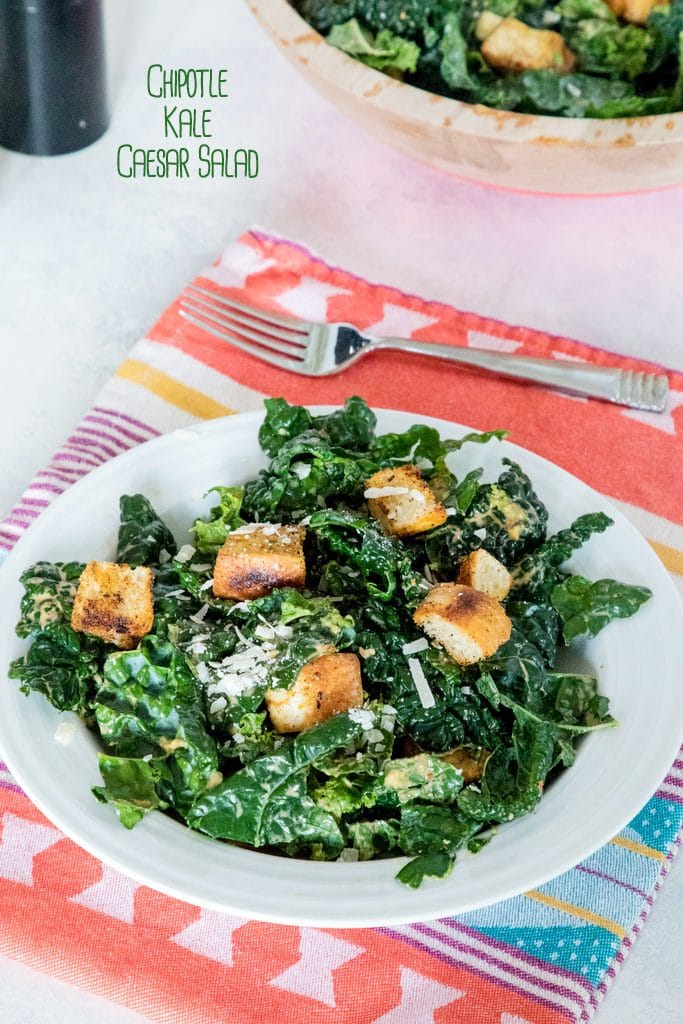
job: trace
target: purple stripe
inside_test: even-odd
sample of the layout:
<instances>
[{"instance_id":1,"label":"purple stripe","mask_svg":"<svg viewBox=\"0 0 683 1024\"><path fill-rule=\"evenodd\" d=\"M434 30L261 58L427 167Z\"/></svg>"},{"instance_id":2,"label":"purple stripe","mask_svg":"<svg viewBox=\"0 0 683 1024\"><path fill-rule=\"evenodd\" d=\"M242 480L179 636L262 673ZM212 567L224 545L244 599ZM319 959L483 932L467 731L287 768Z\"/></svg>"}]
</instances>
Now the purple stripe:
<instances>
[{"instance_id":1,"label":"purple stripe","mask_svg":"<svg viewBox=\"0 0 683 1024\"><path fill-rule=\"evenodd\" d=\"M676 759L673 764L673 767L683 769L683 760L679 759Z\"/></svg>"},{"instance_id":2,"label":"purple stripe","mask_svg":"<svg viewBox=\"0 0 683 1024\"><path fill-rule=\"evenodd\" d=\"M424 923L416 923L410 927L424 934L437 939L451 948L472 955L497 968L523 981L534 984L548 992L564 996L582 1005L584 1001L577 992L559 983L550 982L539 976L516 965L510 964L492 955L458 940L444 935Z\"/></svg>"},{"instance_id":3,"label":"purple stripe","mask_svg":"<svg viewBox=\"0 0 683 1024\"><path fill-rule=\"evenodd\" d=\"M129 445L117 438L111 433L79 425L76 429L77 435L84 434L90 435L96 437L102 438L124 451L129 449Z\"/></svg>"},{"instance_id":4,"label":"purple stripe","mask_svg":"<svg viewBox=\"0 0 683 1024\"><path fill-rule=\"evenodd\" d=\"M17 534L14 534L5 529L0 529L0 535L7 539L13 546L17 541L23 530L17 532Z\"/></svg>"},{"instance_id":5,"label":"purple stripe","mask_svg":"<svg viewBox=\"0 0 683 1024\"><path fill-rule=\"evenodd\" d=\"M678 778L672 775L667 775L664 780L664 784L672 785L678 788L683 788L683 779Z\"/></svg>"},{"instance_id":6,"label":"purple stripe","mask_svg":"<svg viewBox=\"0 0 683 1024\"><path fill-rule=\"evenodd\" d=\"M501 987L512 991L517 994L522 993L526 998L539 1004L550 1008L565 1015L572 1021L576 1021L576 1015L567 1007L543 996L537 995L532 995L511 982L496 978L495 983ZM414 938L386 929L377 929L382 932L400 940L413 947L451 965L454 959L445 955ZM491 983L491 975L484 971L470 964L458 964L465 970Z\"/></svg>"},{"instance_id":7,"label":"purple stripe","mask_svg":"<svg viewBox=\"0 0 683 1024\"><path fill-rule=\"evenodd\" d=\"M477 930L464 925L459 920L447 918L440 921L450 928L457 931L463 935L483 943L494 949L505 952L524 962L533 970L538 965L538 959L500 940L496 939ZM572 971L555 965L545 964L546 968L557 975L579 983L592 990L591 984L583 979L575 975Z\"/></svg>"},{"instance_id":8,"label":"purple stripe","mask_svg":"<svg viewBox=\"0 0 683 1024\"><path fill-rule=\"evenodd\" d=\"M16 518L14 514L13 516L8 516L5 520L5 525L13 526L19 529L19 531L23 533L31 524L31 519L27 522Z\"/></svg>"},{"instance_id":9,"label":"purple stripe","mask_svg":"<svg viewBox=\"0 0 683 1024\"><path fill-rule=\"evenodd\" d=\"M150 438L136 434L129 430L100 416L95 416L90 413L85 416L83 422L93 422L106 427L111 430L115 430L123 436L131 440L135 443L143 443Z\"/></svg>"},{"instance_id":10,"label":"purple stripe","mask_svg":"<svg viewBox=\"0 0 683 1024\"><path fill-rule=\"evenodd\" d=\"M39 490L48 492L57 495L64 493L65 487L59 487L53 484L32 482L29 486L28 491ZM25 501L29 499L24 498Z\"/></svg>"},{"instance_id":11,"label":"purple stripe","mask_svg":"<svg viewBox=\"0 0 683 1024\"><path fill-rule=\"evenodd\" d=\"M85 446L79 444L71 439L67 439L62 445L60 449L60 453L65 452L74 452L80 457L87 457L88 459L97 460L92 463L95 467L101 465L107 458L100 453L90 450Z\"/></svg>"},{"instance_id":12,"label":"purple stripe","mask_svg":"<svg viewBox=\"0 0 683 1024\"><path fill-rule=\"evenodd\" d=\"M683 797L673 793L665 792L667 791L658 790L655 796L659 798L670 802L674 802L683 805Z\"/></svg>"},{"instance_id":13,"label":"purple stripe","mask_svg":"<svg viewBox=\"0 0 683 1024\"><path fill-rule=\"evenodd\" d=\"M59 451L53 458L53 461L81 463L92 467L96 467L100 465L100 463L89 460L69 452L63 452Z\"/></svg>"},{"instance_id":14,"label":"purple stripe","mask_svg":"<svg viewBox=\"0 0 683 1024\"><path fill-rule=\"evenodd\" d=\"M17 784L6 781L0 779L0 787L4 788L13 792L24 795L23 791Z\"/></svg>"},{"instance_id":15,"label":"purple stripe","mask_svg":"<svg viewBox=\"0 0 683 1024\"><path fill-rule=\"evenodd\" d=\"M116 450L100 441L89 437L84 437L80 436L76 433L68 438L68 442L74 446L82 448L87 452L93 448L100 449L106 453L109 458L113 458L118 454ZM95 457L99 457L98 453L94 451L92 453Z\"/></svg>"},{"instance_id":16,"label":"purple stripe","mask_svg":"<svg viewBox=\"0 0 683 1024\"><path fill-rule=\"evenodd\" d=\"M143 430L153 436L159 436L160 432L146 424L119 411L101 407L93 407L93 411L99 412L117 419L121 419L125 422Z\"/></svg>"},{"instance_id":17,"label":"purple stripe","mask_svg":"<svg viewBox=\"0 0 683 1024\"><path fill-rule=\"evenodd\" d=\"M648 901L652 898L644 891L610 875L593 868L589 868L579 863L575 869L610 882L618 886L629 890Z\"/></svg>"},{"instance_id":18,"label":"purple stripe","mask_svg":"<svg viewBox=\"0 0 683 1024\"><path fill-rule=\"evenodd\" d=\"M48 507L51 503L51 501L47 499L32 498L24 496L20 501L20 505L29 506L29 507L34 506L37 508L43 508Z\"/></svg>"},{"instance_id":19,"label":"purple stripe","mask_svg":"<svg viewBox=\"0 0 683 1024\"><path fill-rule=\"evenodd\" d=\"M61 470L57 470L53 468L40 471L36 474L36 478L48 477L52 479L56 479L70 486L73 481L72 477L68 476L67 473L76 473L79 471L73 470L69 470L65 467Z\"/></svg>"}]
</instances>

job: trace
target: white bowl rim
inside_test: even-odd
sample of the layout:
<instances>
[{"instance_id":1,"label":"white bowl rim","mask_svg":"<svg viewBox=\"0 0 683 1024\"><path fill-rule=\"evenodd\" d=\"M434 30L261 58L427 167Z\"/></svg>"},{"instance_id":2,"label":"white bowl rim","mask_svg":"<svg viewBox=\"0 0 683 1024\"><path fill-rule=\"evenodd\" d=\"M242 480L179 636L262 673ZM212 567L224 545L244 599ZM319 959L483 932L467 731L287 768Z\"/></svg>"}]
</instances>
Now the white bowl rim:
<instances>
[{"instance_id":1,"label":"white bowl rim","mask_svg":"<svg viewBox=\"0 0 683 1024\"><path fill-rule=\"evenodd\" d=\"M340 865L282 858L220 843L193 832L162 814L150 814L129 834L110 811L90 798L89 806L75 807L66 798L60 807L44 795L41 773L12 725L11 710L19 688L6 679L5 660L17 609L4 598L6 580L16 588L17 577L27 563L23 553L59 520L60 513L78 498L94 491L107 476L117 477L140 458L196 443L196 439L244 427L253 435L264 414L262 410L206 421L189 430L168 433L138 446L98 467L59 496L22 537L0 568L0 663L5 685L0 690L0 749L12 774L36 806L65 834L105 863L140 882L170 896L213 910L278 923L327 927L372 927L432 919L477 909L532 889L572 868L619 832L636 814L663 779L675 757L681 741L683 710L677 703L661 724L666 738L639 767L640 785L621 801L619 812L597 822L590 838L557 854L545 870L514 864L514 883L491 888L487 898L449 900L449 881L469 878L472 862L480 864L496 842L475 857L466 854L449 879L430 882L415 892L392 880L402 858L343 865L344 877L335 874ZM606 511L639 552L660 602L659 614L667 620L665 635L676 639L657 648L666 678L676 678L683 610L677 591L659 558L625 517L606 499L566 471L532 452L505 440L503 454L555 476L567 486L579 490L591 509ZM412 421L425 423L457 437L474 429L437 418L373 407L378 416L394 421L393 425L379 423L382 429L405 429ZM182 846L181 834L200 851L206 877L189 877L167 854L175 835ZM236 888L218 896L210 869L223 864ZM371 901L374 893L389 892L389 907L359 907L360 899ZM61 718L39 694L29 696L39 702L55 725ZM277 893L268 877L269 866L287 893ZM521 827L535 815L505 825L506 831ZM83 726L77 740L95 745ZM309 406L317 414L331 411L335 406ZM266 887L265 894L254 890L255 881ZM353 908L347 906L352 891L357 894ZM617 735L619 730L610 730L601 737ZM316 896L311 901L308 890L315 888Z\"/></svg>"},{"instance_id":2,"label":"white bowl rim","mask_svg":"<svg viewBox=\"0 0 683 1024\"><path fill-rule=\"evenodd\" d=\"M546 147L627 148L681 141L683 137L683 111L626 118L574 118L500 110L432 93L386 75L349 56L331 45L285 0L246 0L250 9L275 40L301 63L338 89L344 81L349 91L378 109L397 117L425 123L444 132L460 133L505 142L532 143Z\"/></svg>"}]
</instances>

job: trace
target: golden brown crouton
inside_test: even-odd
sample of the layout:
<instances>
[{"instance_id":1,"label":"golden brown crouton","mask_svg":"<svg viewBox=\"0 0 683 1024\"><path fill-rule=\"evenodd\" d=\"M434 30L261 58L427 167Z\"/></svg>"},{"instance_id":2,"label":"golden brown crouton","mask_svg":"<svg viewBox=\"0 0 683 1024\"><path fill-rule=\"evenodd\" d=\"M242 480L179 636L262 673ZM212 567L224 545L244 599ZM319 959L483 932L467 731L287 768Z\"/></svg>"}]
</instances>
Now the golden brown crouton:
<instances>
[{"instance_id":1,"label":"golden brown crouton","mask_svg":"<svg viewBox=\"0 0 683 1024\"><path fill-rule=\"evenodd\" d=\"M488 750L467 745L463 745L444 753L436 754L440 759L447 762L462 772L465 784L478 781L482 778L487 761L491 754Z\"/></svg>"},{"instance_id":2,"label":"golden brown crouton","mask_svg":"<svg viewBox=\"0 0 683 1024\"><path fill-rule=\"evenodd\" d=\"M91 561L86 567L81 577L74 601L71 622L73 630L94 635L122 649L133 649L142 637L151 631L154 619L152 570L147 567L132 568L128 565L108 562Z\"/></svg>"},{"instance_id":3,"label":"golden brown crouton","mask_svg":"<svg viewBox=\"0 0 683 1024\"><path fill-rule=\"evenodd\" d=\"M258 598L268 594L278 587L302 588L305 584L306 568L303 549L306 528L298 526L283 526L271 524L250 524L229 534L219 551L214 570L213 594L217 597L241 600Z\"/></svg>"},{"instance_id":4,"label":"golden brown crouton","mask_svg":"<svg viewBox=\"0 0 683 1024\"><path fill-rule=\"evenodd\" d=\"M653 9L662 0L605 0L614 14L632 23L643 25L647 22L649 15Z\"/></svg>"},{"instance_id":5,"label":"golden brown crouton","mask_svg":"<svg viewBox=\"0 0 683 1024\"><path fill-rule=\"evenodd\" d=\"M476 38L482 43L500 24L504 20L502 16L489 11L483 11L476 22L475 31Z\"/></svg>"},{"instance_id":6,"label":"golden brown crouton","mask_svg":"<svg viewBox=\"0 0 683 1024\"><path fill-rule=\"evenodd\" d=\"M486 37L481 47L481 53L489 65L497 70L513 72L526 70L549 69L564 73L572 70L575 64L575 56L567 47L561 34L553 31L532 28L515 18L504 18Z\"/></svg>"},{"instance_id":7,"label":"golden brown crouton","mask_svg":"<svg viewBox=\"0 0 683 1024\"><path fill-rule=\"evenodd\" d=\"M461 563L459 567L456 582L480 591L501 602L508 595L511 585L511 576L506 567L486 550L482 548L470 553Z\"/></svg>"},{"instance_id":8,"label":"golden brown crouton","mask_svg":"<svg viewBox=\"0 0 683 1024\"><path fill-rule=\"evenodd\" d=\"M274 730L280 733L298 732L318 724L343 711L362 706L363 694L359 660L354 653L325 653L307 663L300 671L292 688L269 690L264 697Z\"/></svg>"},{"instance_id":9,"label":"golden brown crouton","mask_svg":"<svg viewBox=\"0 0 683 1024\"><path fill-rule=\"evenodd\" d=\"M482 592L458 583L445 583L434 586L415 611L413 619L435 642L442 646L453 660L462 665L473 664L492 655L511 635L511 623L500 603Z\"/></svg>"},{"instance_id":10,"label":"golden brown crouton","mask_svg":"<svg viewBox=\"0 0 683 1024\"><path fill-rule=\"evenodd\" d=\"M443 504L437 500L417 467L411 463L379 471L366 481L366 496L371 514L380 522L386 533L395 536L411 536L431 529L444 523L448 516Z\"/></svg>"}]
</instances>

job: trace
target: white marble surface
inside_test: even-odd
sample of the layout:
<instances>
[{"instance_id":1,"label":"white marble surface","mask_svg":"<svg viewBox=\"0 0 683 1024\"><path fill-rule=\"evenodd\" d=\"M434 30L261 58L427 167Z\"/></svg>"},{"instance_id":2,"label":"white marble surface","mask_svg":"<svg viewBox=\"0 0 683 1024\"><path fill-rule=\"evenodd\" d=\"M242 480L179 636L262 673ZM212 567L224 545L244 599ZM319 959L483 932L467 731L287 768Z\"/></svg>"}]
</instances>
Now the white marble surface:
<instances>
[{"instance_id":1,"label":"white marble surface","mask_svg":"<svg viewBox=\"0 0 683 1024\"><path fill-rule=\"evenodd\" d=\"M683 307L681 300L683 189L637 197L581 200L514 195L452 180L389 151L338 116L280 58L237 0L107 0L113 115L110 133L87 151L55 159L28 158L0 151L0 514L4 512L91 402L95 390L183 283L216 254L222 242L254 223L302 240L331 260L369 277L513 322L526 323L683 368ZM232 78L232 99L214 107L216 145L259 148L263 173L256 181L124 181L114 174L114 151L121 141L150 147L161 143L160 103L145 96L145 68L154 61L170 66L229 66ZM676 864L641 937L597 1017L601 1024L679 1024L682 1018L683 868ZM0 958L1 1017L10 1024L66 1024L76 1019L98 1024L134 1024L143 1018Z\"/></svg>"}]
</instances>

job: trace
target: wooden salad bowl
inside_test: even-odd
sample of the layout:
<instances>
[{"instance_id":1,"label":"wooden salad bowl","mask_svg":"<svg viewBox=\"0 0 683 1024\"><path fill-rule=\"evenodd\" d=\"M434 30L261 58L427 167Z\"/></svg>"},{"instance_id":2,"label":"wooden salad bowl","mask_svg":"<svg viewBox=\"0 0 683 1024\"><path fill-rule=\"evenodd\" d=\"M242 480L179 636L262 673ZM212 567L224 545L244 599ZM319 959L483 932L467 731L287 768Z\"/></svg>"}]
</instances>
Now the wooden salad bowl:
<instances>
[{"instance_id":1,"label":"wooden salad bowl","mask_svg":"<svg viewBox=\"0 0 683 1024\"><path fill-rule=\"evenodd\" d=\"M342 112L385 143L425 163L458 176L484 183L523 191L581 195L629 193L683 184L683 113L604 120L544 116L502 111L433 94L380 73L331 46L284 0L246 0L253 13L284 54L306 79Z\"/></svg>"}]
</instances>

